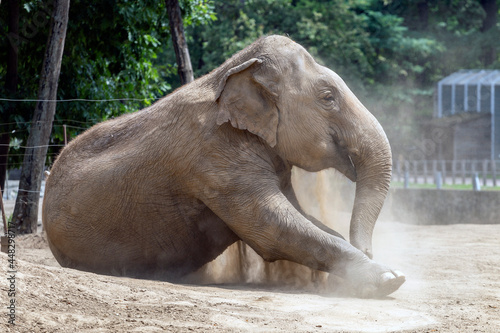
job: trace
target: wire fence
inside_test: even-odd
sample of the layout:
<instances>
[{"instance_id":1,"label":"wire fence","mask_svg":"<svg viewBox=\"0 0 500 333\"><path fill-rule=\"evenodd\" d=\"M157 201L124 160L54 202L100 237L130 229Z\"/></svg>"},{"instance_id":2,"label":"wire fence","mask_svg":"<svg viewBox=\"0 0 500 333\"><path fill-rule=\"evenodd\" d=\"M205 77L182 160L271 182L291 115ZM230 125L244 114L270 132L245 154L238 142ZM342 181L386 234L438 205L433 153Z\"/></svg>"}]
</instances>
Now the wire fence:
<instances>
[{"instance_id":1,"label":"wire fence","mask_svg":"<svg viewBox=\"0 0 500 333\"><path fill-rule=\"evenodd\" d=\"M51 143L46 145L28 146L22 144L22 140L16 144L8 143L0 144L0 147L10 147L8 153L0 154L0 157L6 158L15 157L21 159L25 156L24 152L26 149L55 148L61 148L65 146L64 144ZM35 191L23 189L19 189L19 181L13 180L9 180L9 173L7 170L7 177L4 186L3 199L8 200L15 200L17 196L20 192L29 193L37 193L40 191ZM81 130L85 130L95 124L95 121L89 121L85 122L81 121L76 121L68 119L62 119L60 120L54 120L53 127L64 126ZM11 123L0 123L0 130L8 126L30 126L32 122L15 122ZM17 128L10 131L0 131L0 134L10 133L14 137L21 133L27 132L30 130ZM71 120L81 125L82 124L89 126L87 127L67 125L66 122L71 122ZM47 151L47 157L54 158L59 153ZM40 196L42 198L44 193L45 183L42 181ZM0 166L6 166L8 169L11 165L8 160L4 163L0 163Z\"/></svg>"},{"instance_id":2,"label":"wire fence","mask_svg":"<svg viewBox=\"0 0 500 333\"><path fill-rule=\"evenodd\" d=\"M5 182L5 186L3 194L3 199L6 200L16 200L18 193L22 192L25 193L40 193L40 198L43 198L45 189L45 181L42 181L41 187L41 191L36 191L19 189L19 181L13 180L6 180Z\"/></svg>"},{"instance_id":3,"label":"wire fence","mask_svg":"<svg viewBox=\"0 0 500 333\"><path fill-rule=\"evenodd\" d=\"M29 146L23 145L21 139L17 142L4 143L0 144L0 147L10 147L8 153L0 154L0 158L16 157L21 158L24 156L24 150L28 149L55 148L61 148L65 146L64 144L51 143L45 145ZM0 123L0 135L7 134L15 138L20 133L25 133L30 131L27 129L19 129L19 128L8 131L2 130L8 126L11 127L14 125L20 126L25 126L29 127L32 122L19 122L15 123ZM72 128L83 131L87 129L97 122L91 121L84 122L78 121L78 123L83 124L88 124L87 127L67 125L66 123L73 120L63 119L61 120L54 120L53 128L56 127L63 127ZM54 152L48 152L46 156L53 157L58 154ZM0 166L9 166L8 161L4 163L0 163Z\"/></svg>"},{"instance_id":4,"label":"wire fence","mask_svg":"<svg viewBox=\"0 0 500 333\"><path fill-rule=\"evenodd\" d=\"M51 102L60 103L83 102L93 103L110 102L135 102L156 101L162 98L149 98L120 98L98 99L75 98L69 99L44 100L40 99L28 99L0 98L0 102L26 103L39 102ZM83 131L104 120L99 118L89 119L85 121L70 119L57 119L57 118L52 121L53 128L73 129L79 131ZM14 137L21 133L27 133L33 122L30 121L18 122L14 122L0 123L0 135L8 134ZM19 144L0 144L2 147L10 146L12 151L19 149L34 149L56 147L64 147L64 144L50 144L31 147ZM23 154L13 152L8 154L0 154L0 157L4 157L13 156L17 157L24 156ZM54 156L58 153L52 153L48 152L47 156ZM50 121L35 121L38 123L46 123ZM0 166L8 165L3 162ZM18 127L13 129L12 127Z\"/></svg>"},{"instance_id":5,"label":"wire fence","mask_svg":"<svg viewBox=\"0 0 500 333\"><path fill-rule=\"evenodd\" d=\"M63 99L50 100L30 99L0 98L0 102L21 103L36 103L40 102L63 103L85 102L89 103L132 102L153 102L162 98L151 98L121 98L99 99L87 99L83 98ZM84 120L86 121L71 119L58 119L56 118L52 121L36 121L37 124L52 122L52 129L56 128L73 129L79 131L83 131L104 120L97 118ZM65 144L50 143L46 145L30 146L23 145L20 139L18 143L14 142L0 144L0 147L10 147L8 154L0 154L0 157L6 158L11 157L16 157L21 159L24 155L23 150L30 149L53 148L63 148ZM34 121L19 121L13 122L0 123L0 135L10 134L8 135L15 138L21 134L26 135ZM32 193L38 193L38 191L34 191L19 189L19 182L10 180L7 173L3 198L7 200L15 200L19 192ZM49 151L47 154L48 157L53 158L59 153ZM42 182L40 196L43 197L44 189L44 182ZM0 166L9 166L8 160L6 163L0 163Z\"/></svg>"},{"instance_id":6,"label":"wire fence","mask_svg":"<svg viewBox=\"0 0 500 333\"><path fill-rule=\"evenodd\" d=\"M71 99L61 99L51 100L29 99L16 99L0 98L0 101L13 102L53 102L57 103L70 102L112 102L135 101L153 101L161 99L162 97L158 98L124 98L102 99L83 99L79 98Z\"/></svg>"}]
</instances>

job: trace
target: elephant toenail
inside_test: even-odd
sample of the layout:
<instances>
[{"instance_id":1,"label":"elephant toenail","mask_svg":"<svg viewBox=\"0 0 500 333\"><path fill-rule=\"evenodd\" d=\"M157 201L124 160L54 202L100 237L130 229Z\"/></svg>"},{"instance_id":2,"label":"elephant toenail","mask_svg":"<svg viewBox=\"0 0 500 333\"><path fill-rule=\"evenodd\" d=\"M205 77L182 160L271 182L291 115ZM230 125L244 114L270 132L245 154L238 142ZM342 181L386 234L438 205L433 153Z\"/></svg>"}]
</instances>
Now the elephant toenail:
<instances>
[{"instance_id":1,"label":"elephant toenail","mask_svg":"<svg viewBox=\"0 0 500 333\"><path fill-rule=\"evenodd\" d=\"M382 274L381 278L381 282L384 283L388 281L396 278L396 277L393 273L389 272L386 272Z\"/></svg>"},{"instance_id":2,"label":"elephant toenail","mask_svg":"<svg viewBox=\"0 0 500 333\"><path fill-rule=\"evenodd\" d=\"M398 278L403 277L403 278L405 277L404 273L398 270L392 271L392 273Z\"/></svg>"}]
</instances>

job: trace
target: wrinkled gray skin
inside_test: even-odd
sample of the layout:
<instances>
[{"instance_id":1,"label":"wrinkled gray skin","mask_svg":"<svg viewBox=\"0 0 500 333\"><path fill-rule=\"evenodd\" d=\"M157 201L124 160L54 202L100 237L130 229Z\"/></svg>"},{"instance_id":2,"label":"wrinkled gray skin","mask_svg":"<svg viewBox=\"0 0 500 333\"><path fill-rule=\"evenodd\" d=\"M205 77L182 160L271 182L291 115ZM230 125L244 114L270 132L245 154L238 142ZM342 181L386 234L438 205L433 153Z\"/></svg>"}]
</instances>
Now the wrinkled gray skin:
<instances>
[{"instance_id":1,"label":"wrinkled gray skin","mask_svg":"<svg viewBox=\"0 0 500 333\"><path fill-rule=\"evenodd\" d=\"M52 252L62 266L100 273L172 279L193 271L215 258L234 242L243 240L268 262L285 259L344 277L359 297L384 296L396 290L404 281L403 275L371 260L371 241L373 228L387 193L391 174L391 150L383 129L337 74L315 62L304 48L285 37L270 36L261 39L234 56L213 72L178 90L144 110L96 125L75 139L63 150L53 166L47 182L43 207L43 222ZM334 167L357 184L349 243L337 233L302 212L290 183L292 165L312 172Z\"/></svg>"}]
</instances>

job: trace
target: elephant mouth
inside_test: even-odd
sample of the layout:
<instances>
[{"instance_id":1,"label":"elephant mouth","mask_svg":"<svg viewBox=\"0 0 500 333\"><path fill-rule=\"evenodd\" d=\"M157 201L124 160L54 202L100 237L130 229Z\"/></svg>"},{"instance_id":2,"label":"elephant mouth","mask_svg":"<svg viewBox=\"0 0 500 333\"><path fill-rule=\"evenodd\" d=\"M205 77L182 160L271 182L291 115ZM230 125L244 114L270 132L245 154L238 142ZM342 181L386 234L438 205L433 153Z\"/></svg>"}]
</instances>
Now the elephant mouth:
<instances>
[{"instance_id":1,"label":"elephant mouth","mask_svg":"<svg viewBox=\"0 0 500 333\"><path fill-rule=\"evenodd\" d=\"M335 149L336 156L333 167L340 172L350 180L353 182L356 182L357 178L356 166L351 156L350 151L345 141L339 139L338 135L336 135L336 130L332 136ZM354 150L354 155L357 152Z\"/></svg>"},{"instance_id":2,"label":"elephant mouth","mask_svg":"<svg viewBox=\"0 0 500 333\"><path fill-rule=\"evenodd\" d=\"M357 174L355 165L350 155L346 153L345 152L345 156L342 157L342 162L336 168L336 169L353 182L356 182L357 178Z\"/></svg>"}]
</instances>

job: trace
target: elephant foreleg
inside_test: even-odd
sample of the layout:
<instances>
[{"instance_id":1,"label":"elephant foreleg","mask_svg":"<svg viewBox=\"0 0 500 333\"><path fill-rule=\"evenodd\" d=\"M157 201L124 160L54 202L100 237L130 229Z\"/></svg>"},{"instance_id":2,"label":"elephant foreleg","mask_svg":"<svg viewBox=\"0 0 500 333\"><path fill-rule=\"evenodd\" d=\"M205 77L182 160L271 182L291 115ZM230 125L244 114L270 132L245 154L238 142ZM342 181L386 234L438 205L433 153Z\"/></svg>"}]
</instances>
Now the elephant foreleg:
<instances>
[{"instance_id":1,"label":"elephant foreleg","mask_svg":"<svg viewBox=\"0 0 500 333\"><path fill-rule=\"evenodd\" d=\"M267 261L287 260L305 265L311 268L333 273L347 279L354 288L357 295L363 297L383 296L393 292L404 282L404 276L376 263L345 240L321 229L304 217L278 188L271 188L254 183L255 188L241 187L226 188L219 195L204 199L205 204L213 210L237 235Z\"/></svg>"}]
</instances>

